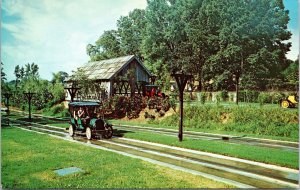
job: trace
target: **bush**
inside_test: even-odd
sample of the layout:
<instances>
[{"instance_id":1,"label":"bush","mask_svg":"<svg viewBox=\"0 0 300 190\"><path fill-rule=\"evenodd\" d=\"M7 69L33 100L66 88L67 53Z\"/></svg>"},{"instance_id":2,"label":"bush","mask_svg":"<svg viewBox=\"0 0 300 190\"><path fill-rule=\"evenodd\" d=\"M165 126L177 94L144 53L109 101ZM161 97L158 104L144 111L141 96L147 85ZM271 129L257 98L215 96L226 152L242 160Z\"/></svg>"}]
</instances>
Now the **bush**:
<instances>
[{"instance_id":1,"label":"bush","mask_svg":"<svg viewBox=\"0 0 300 190\"><path fill-rule=\"evenodd\" d=\"M272 101L272 103L276 103L274 104L279 103L280 100L286 97L286 95L282 93L278 92L276 92L271 95Z\"/></svg>"},{"instance_id":2,"label":"bush","mask_svg":"<svg viewBox=\"0 0 300 190\"><path fill-rule=\"evenodd\" d=\"M220 92L220 98L223 100L221 101L225 101L229 98L228 93L228 92L224 90Z\"/></svg>"},{"instance_id":3,"label":"bush","mask_svg":"<svg viewBox=\"0 0 300 190\"><path fill-rule=\"evenodd\" d=\"M206 99L208 95L206 92L201 92L200 96L202 97L200 97L201 103L201 104L205 104Z\"/></svg>"},{"instance_id":4,"label":"bush","mask_svg":"<svg viewBox=\"0 0 300 190\"><path fill-rule=\"evenodd\" d=\"M50 111L55 115L61 112L65 109L63 104L58 104L60 105L56 105L51 108Z\"/></svg>"},{"instance_id":5,"label":"bush","mask_svg":"<svg viewBox=\"0 0 300 190\"><path fill-rule=\"evenodd\" d=\"M240 107L236 106L232 107L212 106L200 106L192 105L189 107L185 108L184 119L184 126L192 128L197 128L213 130L233 131L238 132L242 132L254 134L277 136L289 137L296 138L298 137L298 110L292 111L286 110L279 108L267 108L263 107L259 108L255 107L247 106ZM179 121L178 113L168 117L158 122L160 125L177 126Z\"/></svg>"},{"instance_id":6,"label":"bush","mask_svg":"<svg viewBox=\"0 0 300 190\"><path fill-rule=\"evenodd\" d=\"M263 105L267 103L271 103L272 98L270 94L265 92L261 92L258 97L259 104L262 106Z\"/></svg>"},{"instance_id":7,"label":"bush","mask_svg":"<svg viewBox=\"0 0 300 190\"><path fill-rule=\"evenodd\" d=\"M257 91L243 90L239 92L239 101L242 102L246 102L257 103L258 101L258 97L260 93Z\"/></svg>"}]
</instances>

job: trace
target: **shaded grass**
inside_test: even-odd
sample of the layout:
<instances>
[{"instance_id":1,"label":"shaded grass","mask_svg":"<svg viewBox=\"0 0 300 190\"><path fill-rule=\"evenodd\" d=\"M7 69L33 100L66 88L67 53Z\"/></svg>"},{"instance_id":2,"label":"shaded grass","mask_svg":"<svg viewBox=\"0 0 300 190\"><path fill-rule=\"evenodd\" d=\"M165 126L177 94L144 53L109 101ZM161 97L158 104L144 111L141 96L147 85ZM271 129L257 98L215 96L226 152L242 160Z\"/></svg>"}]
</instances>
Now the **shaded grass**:
<instances>
[{"instance_id":1,"label":"shaded grass","mask_svg":"<svg viewBox=\"0 0 300 190\"><path fill-rule=\"evenodd\" d=\"M232 144L217 140L205 140L193 139L185 137L184 138L183 142L179 142L177 137L168 136L150 133L148 132L134 132L130 133L123 133L124 137L153 142L174 146L214 153L245 159L282 166L298 169L300 164L298 163L299 157L298 152L293 152L285 150L271 149L269 148L252 146L241 144Z\"/></svg>"},{"instance_id":2,"label":"shaded grass","mask_svg":"<svg viewBox=\"0 0 300 190\"><path fill-rule=\"evenodd\" d=\"M24 131L20 129L10 127L2 130L2 184L4 188L95 188L157 188L203 188L207 187L214 188L226 188L231 186L211 180L190 174L155 165L147 162L113 153L61 140L45 135ZM62 176L55 175L54 170L73 166L78 167L84 170L84 172Z\"/></svg>"}]
</instances>

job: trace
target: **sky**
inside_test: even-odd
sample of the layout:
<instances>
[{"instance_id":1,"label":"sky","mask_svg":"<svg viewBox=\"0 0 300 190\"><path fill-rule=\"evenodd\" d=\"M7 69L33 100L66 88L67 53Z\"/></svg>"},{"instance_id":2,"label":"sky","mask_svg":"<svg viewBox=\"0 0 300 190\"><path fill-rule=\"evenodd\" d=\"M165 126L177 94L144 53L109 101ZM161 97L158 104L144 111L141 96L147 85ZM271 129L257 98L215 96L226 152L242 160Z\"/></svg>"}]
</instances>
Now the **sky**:
<instances>
[{"instance_id":1,"label":"sky","mask_svg":"<svg viewBox=\"0 0 300 190\"><path fill-rule=\"evenodd\" d=\"M71 71L89 61L89 57L86 53L86 47L89 43L94 44L101 34L106 30L116 29L117 20L122 16L127 16L129 12L136 8L143 9L147 6L146 0L2 0L1 9L1 60L4 64L4 71L7 75L8 81L16 79L13 73L16 65L24 66L25 64L33 62L39 66L39 73L41 78L51 80L53 72L64 71L71 74ZM295 60L299 53L299 11L298 0L284 0L285 8L290 11L290 20L288 28L292 33L292 38L288 41L292 42L292 46L291 50L287 55L288 59Z\"/></svg>"}]
</instances>

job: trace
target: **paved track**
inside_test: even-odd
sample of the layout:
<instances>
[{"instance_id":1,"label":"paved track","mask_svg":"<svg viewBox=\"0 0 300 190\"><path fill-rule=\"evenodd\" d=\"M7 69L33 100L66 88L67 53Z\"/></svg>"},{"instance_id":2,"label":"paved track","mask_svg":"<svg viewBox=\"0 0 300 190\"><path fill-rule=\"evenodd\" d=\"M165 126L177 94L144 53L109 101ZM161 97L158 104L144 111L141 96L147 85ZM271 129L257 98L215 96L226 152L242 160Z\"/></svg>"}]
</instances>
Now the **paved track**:
<instances>
[{"instance_id":1,"label":"paved track","mask_svg":"<svg viewBox=\"0 0 300 190\"><path fill-rule=\"evenodd\" d=\"M248 137L244 136L239 136L227 135L207 133L200 132L184 131L184 137L187 137L195 139L214 140L219 141L223 141L224 143L243 144L248 144L246 145L265 147L284 150L287 151L299 152L299 143L297 142L293 142L277 140L265 139ZM128 125L121 125L116 124L115 126L114 124L114 129L129 131L142 131L155 133L167 135L171 136L175 136L179 135L177 130L161 128L148 127L144 127ZM38 118L46 118L50 120L57 121L61 122L62 121L68 122L69 120L65 118L59 118L34 114L33 113L33 117ZM19 111L18 110L18 114L26 115L27 113Z\"/></svg>"}]
</instances>

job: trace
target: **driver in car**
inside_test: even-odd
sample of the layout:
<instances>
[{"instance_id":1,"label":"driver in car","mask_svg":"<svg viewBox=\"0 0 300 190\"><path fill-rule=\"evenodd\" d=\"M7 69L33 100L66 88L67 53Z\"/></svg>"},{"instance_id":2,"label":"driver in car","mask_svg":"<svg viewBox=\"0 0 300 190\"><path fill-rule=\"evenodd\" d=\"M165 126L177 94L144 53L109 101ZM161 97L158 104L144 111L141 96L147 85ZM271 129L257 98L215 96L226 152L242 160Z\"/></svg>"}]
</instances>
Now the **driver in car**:
<instances>
[{"instance_id":1,"label":"driver in car","mask_svg":"<svg viewBox=\"0 0 300 190\"><path fill-rule=\"evenodd\" d=\"M83 109L81 108L83 107L80 107L77 113L78 117L79 118L83 118L85 113Z\"/></svg>"},{"instance_id":2,"label":"driver in car","mask_svg":"<svg viewBox=\"0 0 300 190\"><path fill-rule=\"evenodd\" d=\"M83 122L84 126L85 125L89 122L90 118L88 114L86 114L84 110L83 111L82 107L80 107L77 114L79 119L80 118L81 118Z\"/></svg>"}]
</instances>

